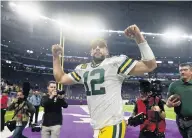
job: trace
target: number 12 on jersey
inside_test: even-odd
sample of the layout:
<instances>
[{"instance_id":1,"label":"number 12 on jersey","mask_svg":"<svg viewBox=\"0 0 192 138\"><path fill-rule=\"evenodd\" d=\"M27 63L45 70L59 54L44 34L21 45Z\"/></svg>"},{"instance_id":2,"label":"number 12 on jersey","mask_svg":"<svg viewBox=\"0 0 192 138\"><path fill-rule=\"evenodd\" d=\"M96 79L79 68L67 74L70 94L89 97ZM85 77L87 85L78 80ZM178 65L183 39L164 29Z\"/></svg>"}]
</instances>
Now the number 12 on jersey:
<instances>
[{"instance_id":1,"label":"number 12 on jersey","mask_svg":"<svg viewBox=\"0 0 192 138\"><path fill-rule=\"evenodd\" d=\"M96 70L92 70L90 73L89 71L85 72L83 76L84 78L84 85L86 89L87 96L96 95L101 95L106 93L105 91L105 87L101 87L101 84L104 83L104 78L105 70L103 69L94 69ZM99 88L100 89L96 90L95 86L96 84ZM100 76L97 78L95 77Z\"/></svg>"}]
</instances>

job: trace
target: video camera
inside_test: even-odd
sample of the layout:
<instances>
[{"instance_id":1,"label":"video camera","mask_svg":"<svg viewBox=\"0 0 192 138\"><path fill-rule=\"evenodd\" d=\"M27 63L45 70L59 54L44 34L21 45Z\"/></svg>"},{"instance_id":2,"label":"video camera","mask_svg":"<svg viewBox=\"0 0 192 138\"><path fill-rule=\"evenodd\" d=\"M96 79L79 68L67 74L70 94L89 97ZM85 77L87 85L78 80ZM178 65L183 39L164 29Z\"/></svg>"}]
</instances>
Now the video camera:
<instances>
[{"instance_id":1,"label":"video camera","mask_svg":"<svg viewBox=\"0 0 192 138\"><path fill-rule=\"evenodd\" d=\"M128 123L130 126L134 126L135 127L139 125L143 124L146 118L147 117L143 114L145 113L141 113L133 117L131 117L128 119Z\"/></svg>"},{"instance_id":2,"label":"video camera","mask_svg":"<svg viewBox=\"0 0 192 138\"><path fill-rule=\"evenodd\" d=\"M161 96L162 90L162 85L160 80L157 80L149 82L150 81L145 80L141 80L139 81L140 83L140 90L145 93L152 92L152 95L150 96Z\"/></svg>"},{"instance_id":3,"label":"video camera","mask_svg":"<svg viewBox=\"0 0 192 138\"><path fill-rule=\"evenodd\" d=\"M65 91L63 90L57 90L57 94L60 95L64 95L65 93Z\"/></svg>"},{"instance_id":4,"label":"video camera","mask_svg":"<svg viewBox=\"0 0 192 138\"><path fill-rule=\"evenodd\" d=\"M28 82L24 82L23 84L22 91L23 89L24 98L26 101L29 94L30 88L30 83Z\"/></svg>"},{"instance_id":5,"label":"video camera","mask_svg":"<svg viewBox=\"0 0 192 138\"><path fill-rule=\"evenodd\" d=\"M34 132L40 132L41 130L41 126L36 124L32 124L31 127L31 131Z\"/></svg>"}]
</instances>

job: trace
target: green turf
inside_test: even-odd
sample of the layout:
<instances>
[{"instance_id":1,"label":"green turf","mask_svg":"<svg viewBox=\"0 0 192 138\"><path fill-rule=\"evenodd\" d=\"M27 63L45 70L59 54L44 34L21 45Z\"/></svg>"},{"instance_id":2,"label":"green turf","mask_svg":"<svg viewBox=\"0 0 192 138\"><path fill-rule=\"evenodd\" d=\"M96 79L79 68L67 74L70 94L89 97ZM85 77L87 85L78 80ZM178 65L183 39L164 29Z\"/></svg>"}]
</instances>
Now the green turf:
<instances>
[{"instance_id":1,"label":"green turf","mask_svg":"<svg viewBox=\"0 0 192 138\"><path fill-rule=\"evenodd\" d=\"M174 121L176 117L174 112L173 109L174 108L167 108L165 105L166 117L166 118L170 119L174 119ZM124 105L124 107L123 107L125 112L132 112L133 111L133 107L135 106L132 105ZM5 117L6 122L7 120L11 120L11 119L13 116L13 111L7 111ZM43 107L40 107L40 111L43 111Z\"/></svg>"}]
</instances>

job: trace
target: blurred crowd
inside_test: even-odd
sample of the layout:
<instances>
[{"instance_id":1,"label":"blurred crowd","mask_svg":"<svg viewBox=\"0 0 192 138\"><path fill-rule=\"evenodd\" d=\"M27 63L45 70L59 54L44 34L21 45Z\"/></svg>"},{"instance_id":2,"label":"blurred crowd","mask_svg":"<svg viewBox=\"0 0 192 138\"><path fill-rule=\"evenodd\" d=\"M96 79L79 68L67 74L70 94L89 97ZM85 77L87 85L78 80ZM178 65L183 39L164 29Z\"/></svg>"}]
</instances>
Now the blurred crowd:
<instances>
[{"instance_id":1,"label":"blurred crowd","mask_svg":"<svg viewBox=\"0 0 192 138\"><path fill-rule=\"evenodd\" d=\"M19 81L15 81L14 78L9 78L9 80L1 79L1 91L5 92L8 94L9 100L8 104L9 103L15 98L17 92L22 90L22 83L27 81L31 83L31 89L29 93L29 98L33 93L35 89L36 91L37 87L39 91L41 96L45 94L46 92L46 81L38 81L44 78L44 79L47 78L51 77L48 75L44 75L36 77L35 75L30 75L32 76L20 76L21 80ZM125 100L130 100L128 101L135 100L138 96L139 98L139 83L136 81L132 82L125 82L122 87L122 98ZM63 86L66 93L65 96L66 99L73 99L82 100L86 100L86 94L84 88L84 86L80 84L76 85ZM166 98L167 93L168 89L168 84L170 83L163 83L163 90L162 94L163 98ZM22 73L24 75L29 75L26 73L19 72ZM22 79L22 78L29 78L27 79ZM20 74L16 73L18 74L16 75L22 75Z\"/></svg>"}]
</instances>

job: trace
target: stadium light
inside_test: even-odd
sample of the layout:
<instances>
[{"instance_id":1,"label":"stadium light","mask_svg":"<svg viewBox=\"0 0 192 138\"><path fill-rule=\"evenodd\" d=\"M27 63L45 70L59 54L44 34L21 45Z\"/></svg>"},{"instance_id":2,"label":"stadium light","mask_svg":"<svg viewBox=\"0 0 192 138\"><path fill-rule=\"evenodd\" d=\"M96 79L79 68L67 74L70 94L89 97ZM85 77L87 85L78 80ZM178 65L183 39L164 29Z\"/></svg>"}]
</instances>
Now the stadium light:
<instances>
[{"instance_id":1,"label":"stadium light","mask_svg":"<svg viewBox=\"0 0 192 138\"><path fill-rule=\"evenodd\" d=\"M16 7L17 5L15 3L11 2L8 4L12 7Z\"/></svg>"},{"instance_id":2,"label":"stadium light","mask_svg":"<svg viewBox=\"0 0 192 138\"><path fill-rule=\"evenodd\" d=\"M29 17L38 18L51 21L56 23L60 25L66 29L70 29L70 32L80 33L81 30L83 34L84 33L102 33L109 33L109 34L113 33L124 34L124 31L118 30L105 30L100 28L94 27L76 27L71 24L70 24L66 22L62 22L58 20L52 19L48 17L41 15L36 9L23 5L18 5L12 2L10 2L10 6L16 10L24 15L28 15L26 16ZM191 39L192 39L192 35L188 35L186 34L184 35L171 33L166 33L162 34L158 33L145 32L141 32L142 34L150 36L162 36L166 38L176 39L179 40L176 38Z\"/></svg>"},{"instance_id":3,"label":"stadium light","mask_svg":"<svg viewBox=\"0 0 192 138\"><path fill-rule=\"evenodd\" d=\"M163 62L161 61L156 61L156 63L160 63L159 64Z\"/></svg>"},{"instance_id":4,"label":"stadium light","mask_svg":"<svg viewBox=\"0 0 192 138\"><path fill-rule=\"evenodd\" d=\"M70 20L65 20L65 21L62 19L55 19L57 20L53 20L60 26L58 27L64 27L70 29L74 28L73 27L72 23L71 25L69 21Z\"/></svg>"},{"instance_id":5,"label":"stadium light","mask_svg":"<svg viewBox=\"0 0 192 138\"><path fill-rule=\"evenodd\" d=\"M27 53L32 54L34 52L31 50L27 50Z\"/></svg>"},{"instance_id":6,"label":"stadium light","mask_svg":"<svg viewBox=\"0 0 192 138\"><path fill-rule=\"evenodd\" d=\"M11 2L10 1L10 6L18 13L22 15L26 18L35 19L42 17L42 14L41 16L40 12L38 8L33 6L33 8L30 7L32 6L22 5L16 5L15 3Z\"/></svg>"},{"instance_id":7,"label":"stadium light","mask_svg":"<svg viewBox=\"0 0 192 138\"><path fill-rule=\"evenodd\" d=\"M6 63L11 64L12 62L8 60L6 60Z\"/></svg>"},{"instance_id":8,"label":"stadium light","mask_svg":"<svg viewBox=\"0 0 192 138\"><path fill-rule=\"evenodd\" d=\"M171 61L168 61L168 64L173 64L175 62Z\"/></svg>"},{"instance_id":9,"label":"stadium light","mask_svg":"<svg viewBox=\"0 0 192 138\"><path fill-rule=\"evenodd\" d=\"M184 34L185 35L179 35L183 33L182 32L178 30L174 29L176 30L169 30L164 33L163 37L169 40L174 40L175 41L180 39L185 38L188 36Z\"/></svg>"}]
</instances>

